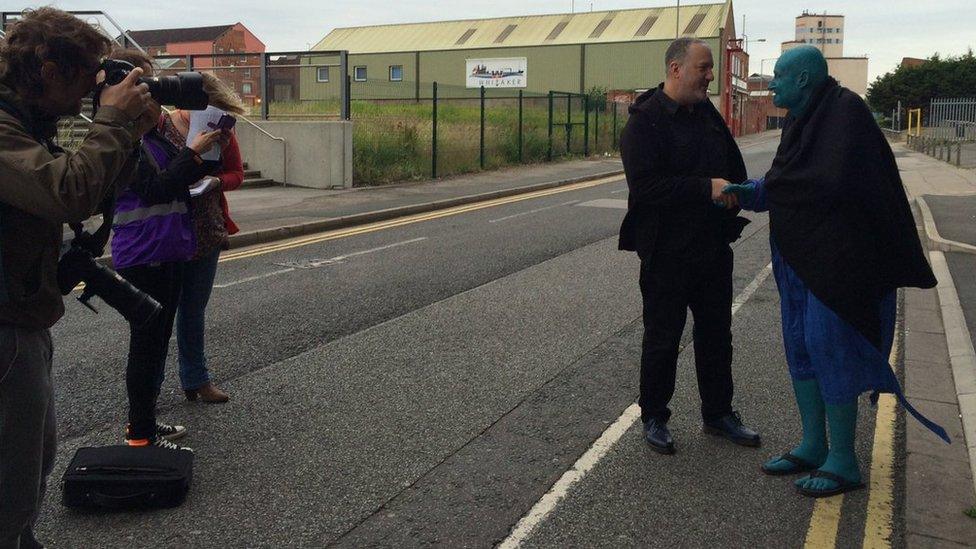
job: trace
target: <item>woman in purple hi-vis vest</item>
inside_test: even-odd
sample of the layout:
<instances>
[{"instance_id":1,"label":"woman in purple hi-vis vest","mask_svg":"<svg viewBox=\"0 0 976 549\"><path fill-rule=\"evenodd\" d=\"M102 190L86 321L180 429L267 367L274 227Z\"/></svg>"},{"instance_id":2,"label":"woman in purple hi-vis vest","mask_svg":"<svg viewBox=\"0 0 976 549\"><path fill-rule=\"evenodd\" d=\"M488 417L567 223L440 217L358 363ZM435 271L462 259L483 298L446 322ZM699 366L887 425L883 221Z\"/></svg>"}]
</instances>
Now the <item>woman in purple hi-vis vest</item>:
<instances>
[{"instance_id":1,"label":"woman in purple hi-vis vest","mask_svg":"<svg viewBox=\"0 0 976 549\"><path fill-rule=\"evenodd\" d=\"M171 138L165 127L160 107L153 102L152 116L160 120L159 125L143 137L141 146L130 161L134 165L127 185L119 183L113 226L112 255L115 267L124 278L159 302L163 311L150 323L139 326L130 324L130 339L126 378L129 407L126 441L130 446L155 446L175 450L193 451L170 442L185 435L186 427L156 421L155 410L181 290L183 263L194 255L195 247L189 201L189 187L219 167L219 163L203 161L200 155L228 139L222 130L200 134L187 146ZM140 52L127 50L114 52L113 57L127 61L149 73L152 66L151 59Z\"/></svg>"}]
</instances>

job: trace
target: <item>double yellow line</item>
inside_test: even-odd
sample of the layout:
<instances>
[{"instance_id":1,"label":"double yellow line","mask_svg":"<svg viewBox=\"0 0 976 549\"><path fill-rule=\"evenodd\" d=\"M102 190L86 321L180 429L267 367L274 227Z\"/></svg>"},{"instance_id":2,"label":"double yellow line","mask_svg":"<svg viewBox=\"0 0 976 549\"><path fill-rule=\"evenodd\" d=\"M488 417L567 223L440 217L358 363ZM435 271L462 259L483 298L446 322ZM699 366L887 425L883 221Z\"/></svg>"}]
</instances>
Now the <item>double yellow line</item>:
<instances>
[{"instance_id":1,"label":"double yellow line","mask_svg":"<svg viewBox=\"0 0 976 549\"><path fill-rule=\"evenodd\" d=\"M561 193L584 189L610 183L621 181L622 175L614 176L501 198L419 214L411 215L380 222L371 223L359 226L329 231L306 237L302 237L267 245L249 248L220 255L219 262L235 261L343 238L369 233L469 212Z\"/></svg>"}]
</instances>

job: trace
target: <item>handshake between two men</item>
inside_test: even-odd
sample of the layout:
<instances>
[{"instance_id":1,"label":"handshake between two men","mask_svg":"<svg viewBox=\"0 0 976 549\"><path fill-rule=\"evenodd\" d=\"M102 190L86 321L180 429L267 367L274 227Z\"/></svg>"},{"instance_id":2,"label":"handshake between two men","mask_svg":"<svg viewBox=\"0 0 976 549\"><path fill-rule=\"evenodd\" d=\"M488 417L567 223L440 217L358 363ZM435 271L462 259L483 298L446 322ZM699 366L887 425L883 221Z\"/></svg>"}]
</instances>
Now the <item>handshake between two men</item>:
<instances>
[{"instance_id":1,"label":"handshake between two men","mask_svg":"<svg viewBox=\"0 0 976 549\"><path fill-rule=\"evenodd\" d=\"M753 192L753 188L747 184L734 184L725 179L719 178L711 178L711 199L715 205L728 209L732 209L740 206L740 196L746 201Z\"/></svg>"}]
</instances>

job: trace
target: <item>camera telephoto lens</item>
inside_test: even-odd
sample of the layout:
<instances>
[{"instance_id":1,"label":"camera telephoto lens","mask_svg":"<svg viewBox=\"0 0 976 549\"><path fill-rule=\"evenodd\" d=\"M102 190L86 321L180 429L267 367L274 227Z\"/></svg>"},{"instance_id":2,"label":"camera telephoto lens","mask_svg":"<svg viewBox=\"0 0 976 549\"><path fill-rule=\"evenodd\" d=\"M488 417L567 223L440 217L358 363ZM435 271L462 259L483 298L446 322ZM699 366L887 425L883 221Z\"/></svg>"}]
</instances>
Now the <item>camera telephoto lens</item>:
<instances>
[{"instance_id":1,"label":"camera telephoto lens","mask_svg":"<svg viewBox=\"0 0 976 549\"><path fill-rule=\"evenodd\" d=\"M90 252L78 246L72 246L59 260L57 279L62 295L67 295L81 282L85 282L85 289L79 300L88 307L93 308L86 302L94 295L98 295L107 304L118 311L128 321L135 326L144 326L154 321L162 310L161 305L154 299L131 284L114 271L96 261Z\"/></svg>"},{"instance_id":2,"label":"camera telephoto lens","mask_svg":"<svg viewBox=\"0 0 976 549\"><path fill-rule=\"evenodd\" d=\"M203 76L198 72L181 72L174 76L168 76L149 78L141 78L140 82L148 83L150 93L157 102L163 105L170 105L183 110L204 110L208 107L209 97L203 89Z\"/></svg>"},{"instance_id":3,"label":"camera telephoto lens","mask_svg":"<svg viewBox=\"0 0 976 549\"><path fill-rule=\"evenodd\" d=\"M201 73L192 71L181 72L174 76L144 77L139 79L139 83L147 84L150 94L157 103L185 110L203 110L207 108L209 102L209 98L203 87L203 78ZM101 68L105 71L105 79L104 84L109 86L119 84L134 67L130 62L113 59L108 59L103 61ZM95 91L95 105L97 109L99 91Z\"/></svg>"}]
</instances>

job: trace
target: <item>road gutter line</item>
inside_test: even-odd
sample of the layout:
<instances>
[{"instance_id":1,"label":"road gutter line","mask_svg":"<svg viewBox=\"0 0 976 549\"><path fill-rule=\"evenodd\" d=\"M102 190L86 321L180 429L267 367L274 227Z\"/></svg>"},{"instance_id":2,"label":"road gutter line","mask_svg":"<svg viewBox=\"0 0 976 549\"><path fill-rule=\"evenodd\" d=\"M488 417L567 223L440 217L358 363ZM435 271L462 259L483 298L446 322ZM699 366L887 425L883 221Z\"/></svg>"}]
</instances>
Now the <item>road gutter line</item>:
<instances>
[{"instance_id":1,"label":"road gutter line","mask_svg":"<svg viewBox=\"0 0 976 549\"><path fill-rule=\"evenodd\" d=\"M547 517L553 512L560 502L569 492L601 459L607 455L617 441L636 423L640 416L640 407L635 403L628 407L622 414L597 440L527 513L515 526L509 536L498 545L498 549L517 549ZM766 265L746 287L733 302L732 308L733 315L751 298L772 272L772 263Z\"/></svg>"},{"instance_id":2,"label":"road gutter line","mask_svg":"<svg viewBox=\"0 0 976 549\"><path fill-rule=\"evenodd\" d=\"M275 244L223 254L220 258L220 262L238 260L303 246L387 229L450 216L536 198L583 189L621 181L618 175L524 194L445 209L427 213L414 215L343 229L324 232L314 236L295 239Z\"/></svg>"},{"instance_id":3,"label":"road gutter line","mask_svg":"<svg viewBox=\"0 0 976 549\"><path fill-rule=\"evenodd\" d=\"M868 549L890 549L894 518L894 469L895 453L896 399L893 394L881 394L878 401L871 464L870 492L867 506L863 540L863 548ZM904 343L905 328L903 319L894 338L889 363L893 365L899 361Z\"/></svg>"},{"instance_id":4,"label":"road gutter line","mask_svg":"<svg viewBox=\"0 0 976 549\"><path fill-rule=\"evenodd\" d=\"M408 216L438 211L468 204L479 203L505 197L518 196L543 190L575 185L583 182L613 178L617 181L623 180L624 173L621 169L557 181L552 181L464 196L359 213L333 218L328 218L292 225L262 229L237 234L230 237L230 247L235 250L249 246L289 239L306 235L362 226L366 224L398 219Z\"/></svg>"}]
</instances>

